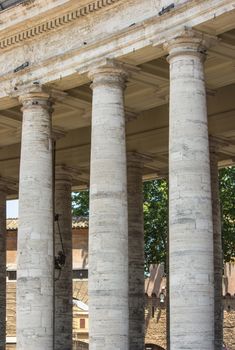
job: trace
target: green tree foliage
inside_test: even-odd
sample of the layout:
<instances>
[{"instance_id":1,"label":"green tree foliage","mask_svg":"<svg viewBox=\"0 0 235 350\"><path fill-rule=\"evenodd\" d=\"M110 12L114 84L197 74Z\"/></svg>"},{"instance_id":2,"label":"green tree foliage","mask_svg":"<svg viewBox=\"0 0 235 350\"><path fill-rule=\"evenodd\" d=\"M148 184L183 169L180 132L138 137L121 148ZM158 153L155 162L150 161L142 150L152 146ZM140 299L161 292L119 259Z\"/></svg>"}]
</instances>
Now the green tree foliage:
<instances>
[{"instance_id":1,"label":"green tree foliage","mask_svg":"<svg viewBox=\"0 0 235 350\"><path fill-rule=\"evenodd\" d=\"M219 173L220 189L221 208L222 216L222 239L224 260L229 261L233 258L235 258L235 167L228 167L230 168L221 169Z\"/></svg>"},{"instance_id":2,"label":"green tree foliage","mask_svg":"<svg viewBox=\"0 0 235 350\"><path fill-rule=\"evenodd\" d=\"M166 180L155 180L146 182L143 185L144 201L143 205L144 211L144 224L145 246L145 266L147 271L150 264L160 263L162 262L166 263L167 245L168 223L168 184Z\"/></svg>"},{"instance_id":3,"label":"green tree foliage","mask_svg":"<svg viewBox=\"0 0 235 350\"><path fill-rule=\"evenodd\" d=\"M87 217L89 214L89 191L87 190L83 190L85 191L77 192L73 192L72 195L72 215L75 216L82 216Z\"/></svg>"},{"instance_id":4,"label":"green tree foliage","mask_svg":"<svg viewBox=\"0 0 235 350\"><path fill-rule=\"evenodd\" d=\"M150 264L163 262L166 263L167 245L168 221L168 183L164 180L155 180L146 182L143 185L144 203L143 201L144 219L145 251L145 265L147 270ZM235 257L235 167L232 167L220 170L219 178L220 182L220 192L222 211L222 233L224 260L229 261ZM89 212L89 195L88 191L83 191L72 194L72 200L73 216L88 216Z\"/></svg>"}]
</instances>

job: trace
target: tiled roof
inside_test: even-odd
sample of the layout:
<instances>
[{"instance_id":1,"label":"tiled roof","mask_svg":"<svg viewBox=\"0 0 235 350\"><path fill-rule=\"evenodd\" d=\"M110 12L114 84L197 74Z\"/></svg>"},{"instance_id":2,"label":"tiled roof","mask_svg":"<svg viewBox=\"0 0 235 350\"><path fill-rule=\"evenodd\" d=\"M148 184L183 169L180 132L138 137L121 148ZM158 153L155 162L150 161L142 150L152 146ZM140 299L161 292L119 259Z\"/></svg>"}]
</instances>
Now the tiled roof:
<instances>
[{"instance_id":1,"label":"tiled roof","mask_svg":"<svg viewBox=\"0 0 235 350\"><path fill-rule=\"evenodd\" d=\"M73 217L72 220L72 228L88 228L89 224L88 217Z\"/></svg>"},{"instance_id":2,"label":"tiled roof","mask_svg":"<svg viewBox=\"0 0 235 350\"><path fill-rule=\"evenodd\" d=\"M18 226L18 218L8 218L6 221L7 230L17 230Z\"/></svg>"},{"instance_id":3,"label":"tiled roof","mask_svg":"<svg viewBox=\"0 0 235 350\"><path fill-rule=\"evenodd\" d=\"M72 222L72 228L76 229L77 228L88 228L88 218L86 217L73 217ZM17 230L18 228L18 218L9 218L6 220L7 230Z\"/></svg>"}]
</instances>

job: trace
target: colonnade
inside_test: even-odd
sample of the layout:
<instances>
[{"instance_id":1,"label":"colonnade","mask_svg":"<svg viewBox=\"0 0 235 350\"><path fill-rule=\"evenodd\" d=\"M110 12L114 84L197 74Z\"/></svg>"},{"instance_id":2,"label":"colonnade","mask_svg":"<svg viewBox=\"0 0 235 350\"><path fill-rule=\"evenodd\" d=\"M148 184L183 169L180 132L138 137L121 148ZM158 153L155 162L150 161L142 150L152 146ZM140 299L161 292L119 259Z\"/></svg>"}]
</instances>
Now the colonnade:
<instances>
[{"instance_id":1,"label":"colonnade","mask_svg":"<svg viewBox=\"0 0 235 350\"><path fill-rule=\"evenodd\" d=\"M170 77L169 160L169 222L170 310L170 350L192 349L210 350L215 349L214 296L219 300L220 287L214 293L214 274L221 277L221 252L219 223L214 220L218 213L217 164L214 157L210 160L204 71L203 67L207 43L201 35L193 31L186 31L168 41L166 46L169 53ZM89 258L89 350L144 350L144 251L142 197L142 178L143 160L136 152L126 153L124 97L125 84L130 74L122 64L110 60L106 65L93 68L89 73L93 89L90 177ZM57 227L53 238L53 201L52 136L51 119L53 98L50 93L38 85L20 94L23 116L19 193L19 210L20 222L18 236L17 327L17 350L72 349L72 309L71 214L70 207L71 177L64 167L56 167L55 210L62 217L61 226L67 259L66 266L59 281L54 278L54 261L53 240L57 249L61 248ZM0 191L0 202L1 218L4 218L5 191ZM4 290L0 289L0 301L4 296ZM215 204L212 216L212 197ZM221 339L217 339L218 349L221 344ZM53 308L56 316L53 323ZM214 271L214 264L218 265Z\"/></svg>"}]
</instances>

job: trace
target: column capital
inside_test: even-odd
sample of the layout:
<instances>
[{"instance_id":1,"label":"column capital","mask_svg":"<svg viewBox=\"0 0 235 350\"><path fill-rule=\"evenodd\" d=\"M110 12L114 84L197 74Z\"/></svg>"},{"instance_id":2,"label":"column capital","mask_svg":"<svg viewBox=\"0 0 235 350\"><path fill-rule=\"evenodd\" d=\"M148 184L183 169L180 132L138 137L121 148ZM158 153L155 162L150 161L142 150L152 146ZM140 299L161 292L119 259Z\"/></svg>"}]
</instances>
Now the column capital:
<instances>
[{"instance_id":1,"label":"column capital","mask_svg":"<svg viewBox=\"0 0 235 350\"><path fill-rule=\"evenodd\" d=\"M112 86L114 85L118 85L124 88L125 88L125 84L129 76L129 74L128 70L123 63L121 63L111 59L105 59L105 62L103 62L94 67L91 68L88 74L88 76L93 82L91 86L93 88L98 85L103 85L107 86L108 85Z\"/></svg>"},{"instance_id":2,"label":"column capital","mask_svg":"<svg viewBox=\"0 0 235 350\"><path fill-rule=\"evenodd\" d=\"M52 113L52 105L56 100L60 100L64 98L67 94L65 92L52 88L49 86L44 86L36 81L30 84L24 84L14 87L14 91L11 95L18 98L20 103L23 105L23 110L30 108L34 109L39 107L47 109Z\"/></svg>"},{"instance_id":3,"label":"column capital","mask_svg":"<svg viewBox=\"0 0 235 350\"><path fill-rule=\"evenodd\" d=\"M15 87L13 95L19 99L19 102L23 105L22 110L31 109L35 109L40 107L46 109L53 111L52 110L52 102L50 98L51 97L49 92L42 86L36 82L35 83L27 85L27 84Z\"/></svg>"},{"instance_id":4,"label":"column capital","mask_svg":"<svg viewBox=\"0 0 235 350\"><path fill-rule=\"evenodd\" d=\"M197 56L202 59L205 59L207 49L216 43L219 40L214 36L213 36L194 30L190 28L186 28L180 32L179 32L167 39L164 45L165 49L167 50L169 54L168 58L168 62L173 58L180 55L184 55Z\"/></svg>"}]
</instances>

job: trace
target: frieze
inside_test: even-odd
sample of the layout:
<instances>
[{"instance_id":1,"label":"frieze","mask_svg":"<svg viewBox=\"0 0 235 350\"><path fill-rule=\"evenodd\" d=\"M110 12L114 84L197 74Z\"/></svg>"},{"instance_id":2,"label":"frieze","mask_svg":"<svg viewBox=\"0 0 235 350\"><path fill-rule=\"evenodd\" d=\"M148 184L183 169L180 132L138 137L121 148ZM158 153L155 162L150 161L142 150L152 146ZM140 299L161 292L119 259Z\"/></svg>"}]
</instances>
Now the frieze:
<instances>
[{"instance_id":1,"label":"frieze","mask_svg":"<svg viewBox=\"0 0 235 350\"><path fill-rule=\"evenodd\" d=\"M44 22L37 25L31 27L0 40L0 49L2 50L26 40L45 33L77 20L82 17L86 16L103 8L109 5L119 2L121 0L95 0L75 10L70 11L67 13L50 20Z\"/></svg>"}]
</instances>

